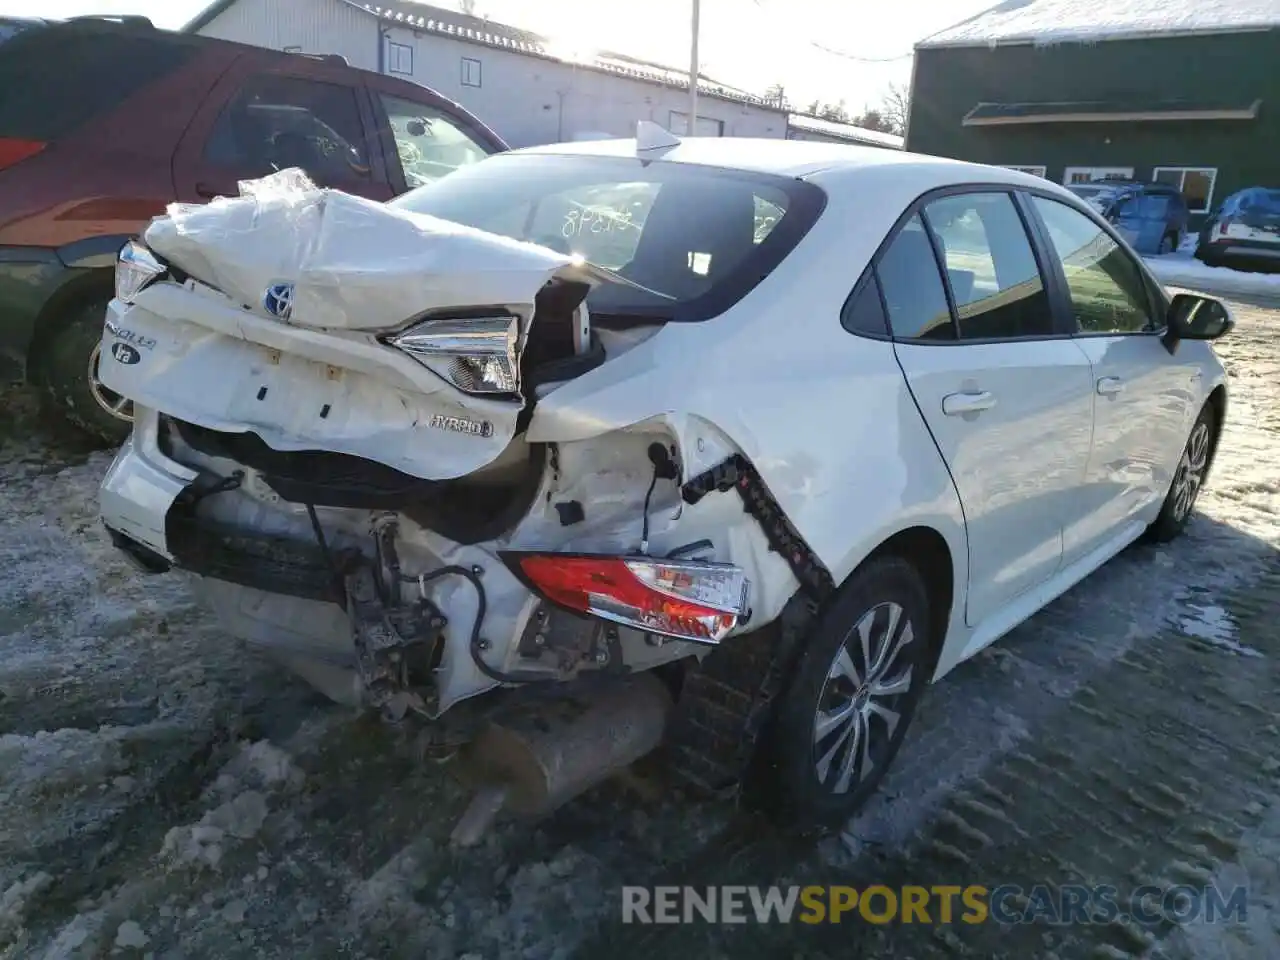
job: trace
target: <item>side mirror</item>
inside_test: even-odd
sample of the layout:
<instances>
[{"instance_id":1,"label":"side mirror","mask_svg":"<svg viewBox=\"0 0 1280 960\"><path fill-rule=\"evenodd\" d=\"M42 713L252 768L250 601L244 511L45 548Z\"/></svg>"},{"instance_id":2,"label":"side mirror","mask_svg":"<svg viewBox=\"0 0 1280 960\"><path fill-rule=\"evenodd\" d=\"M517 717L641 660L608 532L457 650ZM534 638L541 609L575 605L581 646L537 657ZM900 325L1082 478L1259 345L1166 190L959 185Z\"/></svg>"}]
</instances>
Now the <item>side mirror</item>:
<instances>
[{"instance_id":1,"label":"side mirror","mask_svg":"<svg viewBox=\"0 0 1280 960\"><path fill-rule=\"evenodd\" d=\"M1227 334L1234 327L1234 319L1229 307L1218 299L1197 294L1179 293L1173 297L1168 310L1166 320L1167 327L1166 344L1172 348L1178 340L1214 340Z\"/></svg>"}]
</instances>

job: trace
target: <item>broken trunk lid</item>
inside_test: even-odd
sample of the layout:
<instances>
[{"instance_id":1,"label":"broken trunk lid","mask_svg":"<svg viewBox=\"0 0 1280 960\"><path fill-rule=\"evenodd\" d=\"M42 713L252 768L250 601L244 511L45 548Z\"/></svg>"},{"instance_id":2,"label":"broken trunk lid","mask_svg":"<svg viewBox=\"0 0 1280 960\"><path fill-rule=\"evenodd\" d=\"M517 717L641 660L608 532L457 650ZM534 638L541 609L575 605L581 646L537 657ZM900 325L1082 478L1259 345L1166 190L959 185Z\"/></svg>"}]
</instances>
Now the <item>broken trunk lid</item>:
<instances>
[{"instance_id":1,"label":"broken trunk lid","mask_svg":"<svg viewBox=\"0 0 1280 960\"><path fill-rule=\"evenodd\" d=\"M276 451L322 450L355 455L425 479L454 479L478 471L496 459L514 439L523 403L520 378L523 356L540 361L582 352L591 341L583 300L591 283L612 276L578 260L542 248L331 191L316 190L286 173L243 186L243 196L198 207L175 206L148 229L145 239L155 252L200 282L182 286L167 282L142 291L131 307L118 304L108 326L104 383L138 403L214 431L255 434ZM111 351L115 341L156 345L140 351Z\"/></svg>"}]
</instances>

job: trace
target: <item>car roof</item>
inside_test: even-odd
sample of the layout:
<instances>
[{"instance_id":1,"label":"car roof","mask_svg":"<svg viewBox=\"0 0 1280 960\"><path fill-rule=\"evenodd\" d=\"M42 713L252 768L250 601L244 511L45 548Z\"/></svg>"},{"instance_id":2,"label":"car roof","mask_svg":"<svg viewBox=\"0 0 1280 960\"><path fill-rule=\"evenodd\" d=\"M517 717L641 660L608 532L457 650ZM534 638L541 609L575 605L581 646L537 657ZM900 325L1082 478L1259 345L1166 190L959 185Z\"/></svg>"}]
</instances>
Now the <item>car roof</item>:
<instances>
[{"instance_id":1,"label":"car roof","mask_svg":"<svg viewBox=\"0 0 1280 960\"><path fill-rule=\"evenodd\" d=\"M828 180L872 172L892 173L921 192L939 186L965 182L1002 183L1018 186L1057 187L1042 178L1009 169L901 151L848 144L800 140L727 137L687 137L672 147L645 152L645 156L662 162L681 163L807 179ZM637 157L636 139L613 139L544 145L512 151L516 154L616 157Z\"/></svg>"}]
</instances>

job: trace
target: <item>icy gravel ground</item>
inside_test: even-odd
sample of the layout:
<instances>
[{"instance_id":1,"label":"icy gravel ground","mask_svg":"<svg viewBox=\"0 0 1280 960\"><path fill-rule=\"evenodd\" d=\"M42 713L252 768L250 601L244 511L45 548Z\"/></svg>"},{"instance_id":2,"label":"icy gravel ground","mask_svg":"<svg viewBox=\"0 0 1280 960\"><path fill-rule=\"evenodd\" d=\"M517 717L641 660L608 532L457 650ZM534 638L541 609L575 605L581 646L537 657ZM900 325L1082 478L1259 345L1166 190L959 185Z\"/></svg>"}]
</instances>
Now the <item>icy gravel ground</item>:
<instances>
[{"instance_id":1,"label":"icy gravel ground","mask_svg":"<svg viewBox=\"0 0 1280 960\"><path fill-rule=\"evenodd\" d=\"M713 878L721 867L714 841L733 811L660 792L650 771L582 798L535 828L506 823L479 849L459 857L445 840L467 797L443 769L422 760L414 728L391 729L333 706L218 632L176 576L140 577L118 558L96 520L95 487L110 457L79 450L38 430L21 394L6 394L0 425L0 957L565 957L617 913L620 888L696 864ZM1220 351L1231 372L1232 404L1219 462L1187 539L1120 558L930 693L902 765L840 843L824 847L825 862L848 866L874 849L901 845L998 757L1034 741L1037 723L1143 638L1165 632L1265 666L1272 654L1240 628L1221 595L1275 562L1280 524L1280 339L1276 314L1240 306L1240 327ZM1235 866L1280 904L1273 857L1280 835L1274 816L1258 824ZM1257 937L1245 942L1255 953L1213 953L1214 931L1187 930L1179 941L1189 957L1256 956Z\"/></svg>"}]
</instances>

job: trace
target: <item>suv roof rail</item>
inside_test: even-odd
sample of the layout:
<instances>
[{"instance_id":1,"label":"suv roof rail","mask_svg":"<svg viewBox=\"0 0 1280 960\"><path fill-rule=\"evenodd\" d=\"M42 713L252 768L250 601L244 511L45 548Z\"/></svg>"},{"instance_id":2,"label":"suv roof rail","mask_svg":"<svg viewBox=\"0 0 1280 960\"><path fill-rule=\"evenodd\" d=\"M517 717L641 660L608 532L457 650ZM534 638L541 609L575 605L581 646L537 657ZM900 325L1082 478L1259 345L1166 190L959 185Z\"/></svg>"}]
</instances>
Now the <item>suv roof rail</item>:
<instances>
[{"instance_id":1,"label":"suv roof rail","mask_svg":"<svg viewBox=\"0 0 1280 960\"><path fill-rule=\"evenodd\" d=\"M137 26L155 29L154 24L149 18L140 15L90 14L88 15L81 15L65 18L64 22L70 23L104 21L115 22L125 25Z\"/></svg>"}]
</instances>

